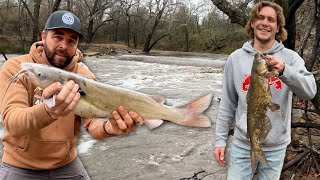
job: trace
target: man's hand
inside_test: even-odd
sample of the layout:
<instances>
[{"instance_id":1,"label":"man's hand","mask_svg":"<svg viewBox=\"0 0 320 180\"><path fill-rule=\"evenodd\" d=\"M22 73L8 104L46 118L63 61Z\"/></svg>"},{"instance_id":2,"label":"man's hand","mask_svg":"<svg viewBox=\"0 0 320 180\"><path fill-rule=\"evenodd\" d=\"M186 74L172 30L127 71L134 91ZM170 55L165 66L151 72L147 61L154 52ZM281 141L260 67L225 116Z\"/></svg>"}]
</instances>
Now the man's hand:
<instances>
[{"instance_id":1,"label":"man's hand","mask_svg":"<svg viewBox=\"0 0 320 180\"><path fill-rule=\"evenodd\" d=\"M133 111L126 112L128 111L122 106L121 106L115 111L113 111L109 119L109 120L104 127L107 133L113 135L120 135L127 134L132 131L133 131L136 125L138 124L142 124L143 122L143 118L135 112Z\"/></svg>"},{"instance_id":2,"label":"man's hand","mask_svg":"<svg viewBox=\"0 0 320 180\"><path fill-rule=\"evenodd\" d=\"M266 55L266 59L268 60L270 65L268 67L269 71L273 71L274 70L278 71L279 75L282 75L285 67L285 63L281 60L274 56L270 55Z\"/></svg>"},{"instance_id":3,"label":"man's hand","mask_svg":"<svg viewBox=\"0 0 320 180\"><path fill-rule=\"evenodd\" d=\"M78 93L79 85L74 83L74 81L70 80L66 85L62 86L61 83L54 83L50 85L46 88L43 91L42 95L44 99L47 99L51 97L55 94L58 94L54 97L55 103L55 105L51 107L45 105L45 108L48 113L53 119L57 119L61 116L66 115L75 109L76 106L80 98L80 94Z\"/></svg>"},{"instance_id":4,"label":"man's hand","mask_svg":"<svg viewBox=\"0 0 320 180\"><path fill-rule=\"evenodd\" d=\"M219 165L224 166L225 166L225 161L224 157L225 153L225 147L216 147L214 150L214 155Z\"/></svg>"}]
</instances>

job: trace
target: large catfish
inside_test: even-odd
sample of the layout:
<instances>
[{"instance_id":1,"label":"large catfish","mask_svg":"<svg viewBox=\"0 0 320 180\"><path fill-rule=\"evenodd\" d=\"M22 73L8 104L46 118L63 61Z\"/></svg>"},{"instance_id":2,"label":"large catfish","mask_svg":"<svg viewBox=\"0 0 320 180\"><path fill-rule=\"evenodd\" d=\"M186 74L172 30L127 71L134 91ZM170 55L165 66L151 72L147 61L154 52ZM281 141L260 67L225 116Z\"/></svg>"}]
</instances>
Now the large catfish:
<instances>
[{"instance_id":1,"label":"large catfish","mask_svg":"<svg viewBox=\"0 0 320 180\"><path fill-rule=\"evenodd\" d=\"M267 116L267 108L270 108L271 111L274 111L280 108L280 106L271 102L272 99L269 85L268 78L278 76L277 71L268 71L268 62L263 54L259 53L255 54L251 73L250 84L249 89L247 95L247 105L248 103L247 112L247 138L250 138L251 146L251 160L252 172L255 173L259 161L265 164L268 164L265 155L260 146L261 143L263 143L271 128L272 128L270 120Z\"/></svg>"},{"instance_id":2,"label":"large catfish","mask_svg":"<svg viewBox=\"0 0 320 180\"><path fill-rule=\"evenodd\" d=\"M210 119L202 113L210 106L212 98L212 94L205 95L197 99L182 106L174 107L164 105L165 99L161 96L152 96L135 91L102 83L75 73L68 72L61 69L46 65L31 63L21 63L21 70L16 75L14 79L20 74L22 73L37 86L42 89L55 82L59 82L64 84L70 80L72 80L79 85L81 92L81 96L74 113L82 117L93 118L104 118L108 117L110 113L118 107L123 106L128 110L133 110L140 114L144 119L145 124L151 129L161 125L164 119L180 125L196 127L210 127L211 123Z\"/></svg>"}]
</instances>

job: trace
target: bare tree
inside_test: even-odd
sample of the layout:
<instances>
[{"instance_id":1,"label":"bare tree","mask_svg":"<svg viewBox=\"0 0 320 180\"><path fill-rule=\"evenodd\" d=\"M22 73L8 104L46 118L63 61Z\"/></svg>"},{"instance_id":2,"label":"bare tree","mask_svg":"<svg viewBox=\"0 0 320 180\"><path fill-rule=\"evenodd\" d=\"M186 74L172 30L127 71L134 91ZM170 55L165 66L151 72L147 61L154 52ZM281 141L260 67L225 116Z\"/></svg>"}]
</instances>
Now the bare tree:
<instances>
[{"instance_id":1,"label":"bare tree","mask_svg":"<svg viewBox=\"0 0 320 180\"><path fill-rule=\"evenodd\" d=\"M72 11L73 1L74 0L65 0L67 4L67 9L68 11Z\"/></svg>"},{"instance_id":2,"label":"bare tree","mask_svg":"<svg viewBox=\"0 0 320 180\"><path fill-rule=\"evenodd\" d=\"M110 17L105 14L105 10L111 7L112 6L112 2L109 1L95 0L93 2L90 0L83 0L84 5L85 3L85 8L88 12L88 14L85 14L84 17L87 17L85 26L87 31L86 43L92 43L93 41L94 34L98 31L97 30L107 22L112 20ZM86 12L81 12L84 13Z\"/></svg>"},{"instance_id":3,"label":"bare tree","mask_svg":"<svg viewBox=\"0 0 320 180\"><path fill-rule=\"evenodd\" d=\"M112 21L114 25L113 28L113 41L116 42L118 41L118 31L120 20L120 11L118 10L113 12L115 13L114 14L112 19L113 19Z\"/></svg>"},{"instance_id":4,"label":"bare tree","mask_svg":"<svg viewBox=\"0 0 320 180\"><path fill-rule=\"evenodd\" d=\"M190 48L190 34L191 34L189 29L191 29L196 25L198 25L198 22L196 14L200 13L199 12L199 9L205 4L200 3L195 6L191 5L188 9L186 5L181 6L184 8L182 8L184 16L183 15L182 21L178 27L182 27L185 35L185 51L188 52L189 52Z\"/></svg>"},{"instance_id":5,"label":"bare tree","mask_svg":"<svg viewBox=\"0 0 320 180\"><path fill-rule=\"evenodd\" d=\"M33 14L31 11L26 1L27 0L20 0L20 2L22 2L24 7L27 11L33 23L32 41L37 41L37 39L40 35L39 26L39 20L40 10L41 0L33 0Z\"/></svg>"},{"instance_id":6,"label":"bare tree","mask_svg":"<svg viewBox=\"0 0 320 180\"><path fill-rule=\"evenodd\" d=\"M46 6L47 10L45 11L47 16L48 16L55 11L57 11L59 9L61 2L61 0L47 0L47 8Z\"/></svg>"},{"instance_id":7,"label":"bare tree","mask_svg":"<svg viewBox=\"0 0 320 180\"><path fill-rule=\"evenodd\" d=\"M293 50L295 49L296 35L296 21L295 14L298 9L304 1L305 0L287 0L289 1L283 0L275 0L274 2L282 6L284 10L284 14L286 18L286 23L285 28L288 32L288 36L286 42L285 40L284 45L288 48Z\"/></svg>"},{"instance_id":8,"label":"bare tree","mask_svg":"<svg viewBox=\"0 0 320 180\"><path fill-rule=\"evenodd\" d=\"M25 14L24 10L21 4L21 2L18 3L19 20L18 26L19 28L18 27L19 34L18 32L20 39L23 50L24 51L25 51L25 47L26 37L27 36L26 31L24 28L27 23L24 22L26 22L26 18L24 14Z\"/></svg>"},{"instance_id":9,"label":"bare tree","mask_svg":"<svg viewBox=\"0 0 320 180\"><path fill-rule=\"evenodd\" d=\"M148 53L154 46L156 44L162 39L167 36L171 34L173 32L169 27L169 31L164 31L160 34L162 35L155 36L159 25L162 21L163 16L166 10L169 6L174 6L178 4L176 3L169 3L172 1L168 0L155 0L155 9L153 12L153 7L152 0L150 0L149 3L149 13L150 17L149 20L153 21L151 28L151 29L147 35L144 45L144 47L143 52L144 52Z\"/></svg>"},{"instance_id":10,"label":"bare tree","mask_svg":"<svg viewBox=\"0 0 320 180\"><path fill-rule=\"evenodd\" d=\"M62 0L55 0L55 3L54 4L51 12L57 11L60 5L61 1Z\"/></svg>"},{"instance_id":11,"label":"bare tree","mask_svg":"<svg viewBox=\"0 0 320 180\"><path fill-rule=\"evenodd\" d=\"M146 13L146 9L142 6L140 4L140 0L137 0L137 5L135 6L134 13L132 26L133 26L132 34L134 46L134 48L137 48L139 42L139 38L141 42L142 37L144 37L145 28L144 19L147 17L145 11Z\"/></svg>"},{"instance_id":12,"label":"bare tree","mask_svg":"<svg viewBox=\"0 0 320 180\"><path fill-rule=\"evenodd\" d=\"M123 10L126 17L126 27L127 37L126 35L127 42L127 46L130 47L130 29L131 25L130 25L133 14L131 14L131 8L139 3L139 1L131 0L121 0L121 7L122 7L121 9Z\"/></svg>"},{"instance_id":13,"label":"bare tree","mask_svg":"<svg viewBox=\"0 0 320 180\"><path fill-rule=\"evenodd\" d=\"M153 25L151 30L147 36L144 47L143 52L150 52L150 51L155 44L156 42L160 40L159 38L157 39L152 43L151 42L152 39L160 22L165 9L167 5L169 0L163 0L161 3L161 0L156 0L156 17L155 17ZM149 5L150 11L150 16L151 14L152 10L151 4L151 0ZM164 36L166 36L165 34ZM163 38L162 36L161 38Z\"/></svg>"}]
</instances>

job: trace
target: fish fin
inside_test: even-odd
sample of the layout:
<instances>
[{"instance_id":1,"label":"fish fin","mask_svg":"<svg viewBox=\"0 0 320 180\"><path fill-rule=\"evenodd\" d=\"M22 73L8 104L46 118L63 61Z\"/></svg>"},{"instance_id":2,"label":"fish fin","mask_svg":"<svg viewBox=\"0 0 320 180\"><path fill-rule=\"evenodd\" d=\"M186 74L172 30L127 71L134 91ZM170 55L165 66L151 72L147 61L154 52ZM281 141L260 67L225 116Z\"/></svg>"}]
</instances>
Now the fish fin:
<instances>
[{"instance_id":1,"label":"fish fin","mask_svg":"<svg viewBox=\"0 0 320 180\"><path fill-rule=\"evenodd\" d=\"M144 124L146 124L146 125L150 130L155 128L159 126L163 123L163 120L159 119L146 119L144 120Z\"/></svg>"},{"instance_id":2,"label":"fish fin","mask_svg":"<svg viewBox=\"0 0 320 180\"><path fill-rule=\"evenodd\" d=\"M182 106L176 107L178 108L185 109L187 110L187 114L184 120L182 121L176 122L177 124L195 127L210 127L211 125L211 120L205 115L203 113L209 106L211 103L212 98L213 96L212 94L208 94L188 103L188 104Z\"/></svg>"},{"instance_id":3,"label":"fish fin","mask_svg":"<svg viewBox=\"0 0 320 180\"><path fill-rule=\"evenodd\" d=\"M152 95L148 96L157 102L161 104L164 104L165 102L165 98L162 96Z\"/></svg>"},{"instance_id":4,"label":"fish fin","mask_svg":"<svg viewBox=\"0 0 320 180\"><path fill-rule=\"evenodd\" d=\"M261 142L264 142L266 138L272 127L272 125L270 119L267 117L266 117L263 122L263 124L264 128L261 128L265 131L260 132L260 136L259 137Z\"/></svg>"},{"instance_id":5,"label":"fish fin","mask_svg":"<svg viewBox=\"0 0 320 180\"><path fill-rule=\"evenodd\" d=\"M54 106L55 106L56 102L55 104L55 100L56 94L54 94L51 98L45 99L44 98L44 103L50 108Z\"/></svg>"},{"instance_id":6,"label":"fish fin","mask_svg":"<svg viewBox=\"0 0 320 180\"><path fill-rule=\"evenodd\" d=\"M251 147L251 153L250 151L251 156L251 160L252 174L255 174L257 166L258 161L257 160L256 155L253 149L253 147Z\"/></svg>"},{"instance_id":7,"label":"fish fin","mask_svg":"<svg viewBox=\"0 0 320 180\"><path fill-rule=\"evenodd\" d=\"M256 153L256 161L259 162L264 163L262 164L268 165L268 163L264 153L260 147L258 148L260 149L258 153Z\"/></svg>"},{"instance_id":8,"label":"fish fin","mask_svg":"<svg viewBox=\"0 0 320 180\"><path fill-rule=\"evenodd\" d=\"M259 162L264 163L262 164L268 165L267 159L266 159L265 155L260 146L256 147L258 148L251 147L251 153L250 151L251 157L251 165L253 174L255 174L258 163Z\"/></svg>"},{"instance_id":9,"label":"fish fin","mask_svg":"<svg viewBox=\"0 0 320 180\"><path fill-rule=\"evenodd\" d=\"M279 76L279 72L276 70L272 70L274 71L267 71L265 74L265 76L266 78L277 77Z\"/></svg>"},{"instance_id":10,"label":"fish fin","mask_svg":"<svg viewBox=\"0 0 320 180\"><path fill-rule=\"evenodd\" d=\"M276 110L280 109L280 105L275 103L270 102L268 105L268 107L269 107L271 111L276 111Z\"/></svg>"}]
</instances>

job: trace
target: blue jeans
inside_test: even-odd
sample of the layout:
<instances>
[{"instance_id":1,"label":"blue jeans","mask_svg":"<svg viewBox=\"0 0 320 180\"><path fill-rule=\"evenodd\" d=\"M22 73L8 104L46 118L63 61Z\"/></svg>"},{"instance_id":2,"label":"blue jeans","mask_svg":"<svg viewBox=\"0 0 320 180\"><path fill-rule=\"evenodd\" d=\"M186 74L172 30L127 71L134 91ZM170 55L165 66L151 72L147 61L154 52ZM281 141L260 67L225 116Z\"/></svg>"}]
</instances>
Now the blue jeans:
<instances>
[{"instance_id":1,"label":"blue jeans","mask_svg":"<svg viewBox=\"0 0 320 180\"><path fill-rule=\"evenodd\" d=\"M249 180L253 178L252 170L251 165L250 150L247 150L239 147L232 144L231 147L230 151L230 155L228 163L228 168L227 179L230 180ZM285 155L286 151L286 147L284 149L272 151L264 151L266 158L268 162L268 166L262 163L258 163L257 171L258 173L258 180L279 180L280 178L281 173L283 165Z\"/></svg>"}]
</instances>

